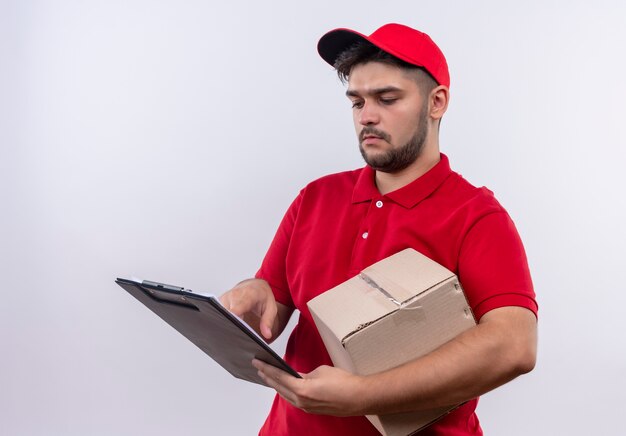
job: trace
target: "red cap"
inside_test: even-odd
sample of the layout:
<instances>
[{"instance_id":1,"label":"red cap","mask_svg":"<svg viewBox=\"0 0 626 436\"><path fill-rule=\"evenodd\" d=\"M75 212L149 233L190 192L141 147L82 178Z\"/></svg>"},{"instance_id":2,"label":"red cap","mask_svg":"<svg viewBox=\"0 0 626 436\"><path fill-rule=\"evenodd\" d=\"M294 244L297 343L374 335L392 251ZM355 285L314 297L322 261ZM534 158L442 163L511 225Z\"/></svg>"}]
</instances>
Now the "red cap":
<instances>
[{"instance_id":1,"label":"red cap","mask_svg":"<svg viewBox=\"0 0 626 436\"><path fill-rule=\"evenodd\" d=\"M318 52L326 62L333 66L338 55L343 51L358 42L366 41L376 46L386 52L410 64L422 67L431 74L440 85L450 86L450 78L447 63L443 53L427 34L400 24L391 23L384 25L368 36L350 29L340 28L331 31L322 36L318 43Z\"/></svg>"}]
</instances>

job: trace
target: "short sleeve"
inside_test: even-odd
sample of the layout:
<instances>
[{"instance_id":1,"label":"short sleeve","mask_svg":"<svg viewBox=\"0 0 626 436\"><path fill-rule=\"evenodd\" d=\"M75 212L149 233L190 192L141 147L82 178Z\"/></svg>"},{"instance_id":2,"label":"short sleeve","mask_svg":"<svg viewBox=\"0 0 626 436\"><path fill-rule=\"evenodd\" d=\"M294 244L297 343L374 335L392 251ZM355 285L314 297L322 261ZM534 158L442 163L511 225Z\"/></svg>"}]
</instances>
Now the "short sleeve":
<instances>
[{"instance_id":1,"label":"short sleeve","mask_svg":"<svg viewBox=\"0 0 626 436\"><path fill-rule=\"evenodd\" d=\"M511 306L525 307L537 315L537 305L525 251L521 240L513 222L506 211L489 213L482 217L470 228L463 241L459 257L459 278L477 320L489 311L500 307Z\"/></svg>"},{"instance_id":2,"label":"short sleeve","mask_svg":"<svg viewBox=\"0 0 626 436\"><path fill-rule=\"evenodd\" d=\"M302 199L302 191L292 203L283 218L260 268L254 277L261 279L266 280L269 284L277 301L289 307L294 307L294 303L292 299L288 284L286 272L286 260L292 234Z\"/></svg>"}]
</instances>

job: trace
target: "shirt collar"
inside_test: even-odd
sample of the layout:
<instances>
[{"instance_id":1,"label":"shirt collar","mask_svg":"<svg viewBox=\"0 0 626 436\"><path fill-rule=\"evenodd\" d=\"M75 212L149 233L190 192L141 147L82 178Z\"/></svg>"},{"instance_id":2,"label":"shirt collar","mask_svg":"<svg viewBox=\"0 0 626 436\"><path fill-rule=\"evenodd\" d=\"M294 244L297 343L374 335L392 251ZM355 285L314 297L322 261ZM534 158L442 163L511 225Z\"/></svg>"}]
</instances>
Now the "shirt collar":
<instances>
[{"instance_id":1,"label":"shirt collar","mask_svg":"<svg viewBox=\"0 0 626 436\"><path fill-rule=\"evenodd\" d=\"M435 191L452 172L449 163L447 156L441 153L439 162L432 168L424 174L412 182L405 186L389 193L384 196L406 208L412 208ZM365 166L361 172L353 190L352 203L358 203L368 201L381 196L375 184L375 171L369 166Z\"/></svg>"}]
</instances>

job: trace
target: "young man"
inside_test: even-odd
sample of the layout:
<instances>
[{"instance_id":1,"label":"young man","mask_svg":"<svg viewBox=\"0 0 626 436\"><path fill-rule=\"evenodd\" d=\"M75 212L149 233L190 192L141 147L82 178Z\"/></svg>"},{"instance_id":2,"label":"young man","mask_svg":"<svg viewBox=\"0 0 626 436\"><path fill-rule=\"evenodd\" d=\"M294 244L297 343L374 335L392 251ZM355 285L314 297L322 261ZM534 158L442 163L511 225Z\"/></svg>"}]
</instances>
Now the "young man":
<instances>
[{"instance_id":1,"label":"young man","mask_svg":"<svg viewBox=\"0 0 626 436\"><path fill-rule=\"evenodd\" d=\"M363 415L413 411L466 402L422 432L426 435L482 435L475 411L478 396L534 368L536 349L536 302L523 246L509 216L487 188L476 188L450 169L448 158L439 151L438 133L440 121L448 106L450 80L445 56L426 34L402 25L387 24L368 36L346 29L336 29L321 37L317 50L348 84L347 95L351 102L360 151L367 165L361 169L323 177L304 188L287 211L256 278L244 281L222 296L223 305L247 320L269 341L282 332L294 309L300 310L299 322L290 337L285 360L304 376L301 380L259 361L252 362L265 381L278 392L261 435L372 435L379 434ZM369 376L357 376L333 367L306 305L309 300L357 274L360 270L409 246L457 273L479 324L428 355L387 371Z\"/></svg>"}]
</instances>

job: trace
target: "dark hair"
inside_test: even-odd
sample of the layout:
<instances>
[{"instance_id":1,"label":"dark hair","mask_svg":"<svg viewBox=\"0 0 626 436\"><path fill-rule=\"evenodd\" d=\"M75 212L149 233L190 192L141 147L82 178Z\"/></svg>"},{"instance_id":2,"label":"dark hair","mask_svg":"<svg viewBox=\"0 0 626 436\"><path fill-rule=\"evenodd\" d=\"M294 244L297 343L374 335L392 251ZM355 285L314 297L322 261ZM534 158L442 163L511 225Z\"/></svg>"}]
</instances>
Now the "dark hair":
<instances>
[{"instance_id":1,"label":"dark hair","mask_svg":"<svg viewBox=\"0 0 626 436\"><path fill-rule=\"evenodd\" d=\"M417 83L425 94L427 94L438 85L435 79L424 68L410 64L384 51L372 44L367 42L357 42L339 54L335 61L334 66L341 81L346 83L352 70L355 66L371 62L378 62L388 64L402 69L408 72L416 72Z\"/></svg>"}]
</instances>

